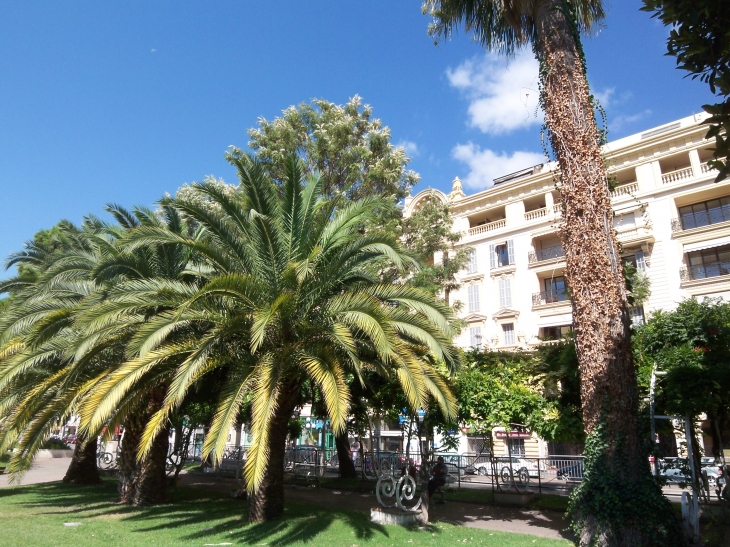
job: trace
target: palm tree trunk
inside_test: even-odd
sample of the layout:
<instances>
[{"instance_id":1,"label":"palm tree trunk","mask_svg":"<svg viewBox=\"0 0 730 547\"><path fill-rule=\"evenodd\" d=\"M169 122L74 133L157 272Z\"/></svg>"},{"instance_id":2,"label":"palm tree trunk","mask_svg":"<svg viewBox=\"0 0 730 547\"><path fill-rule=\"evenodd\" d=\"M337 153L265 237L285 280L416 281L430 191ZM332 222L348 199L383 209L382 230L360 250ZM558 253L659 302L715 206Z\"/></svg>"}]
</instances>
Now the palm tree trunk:
<instances>
[{"instance_id":1,"label":"palm tree trunk","mask_svg":"<svg viewBox=\"0 0 730 547\"><path fill-rule=\"evenodd\" d=\"M130 504L134 501L134 492L139 471L139 466L136 456L138 446L144 426L144 422L141 416L132 414L126 417L124 423L124 435L122 440L119 466L118 481L119 502Z\"/></svg>"},{"instance_id":2,"label":"palm tree trunk","mask_svg":"<svg viewBox=\"0 0 730 547\"><path fill-rule=\"evenodd\" d=\"M164 428L155 438L152 448L149 453L141 463L133 498L133 505L137 506L158 504L165 501L167 479L166 472L166 462L169 444L169 428Z\"/></svg>"},{"instance_id":3,"label":"palm tree trunk","mask_svg":"<svg viewBox=\"0 0 730 547\"><path fill-rule=\"evenodd\" d=\"M248 522L257 523L280 518L284 515L284 465L286 446L286 441L288 433L287 426L295 407L295 401L299 391L299 386L295 385L281 391L276 411L270 423L269 442L269 457L264 477L258 489L248 496Z\"/></svg>"},{"instance_id":4,"label":"palm tree trunk","mask_svg":"<svg viewBox=\"0 0 730 547\"><path fill-rule=\"evenodd\" d=\"M335 437L335 441L338 457L340 478L357 478L357 473L350 452L350 446L347 432L346 430Z\"/></svg>"},{"instance_id":5,"label":"palm tree trunk","mask_svg":"<svg viewBox=\"0 0 730 547\"><path fill-rule=\"evenodd\" d=\"M82 484L99 484L101 480L98 470L97 463L97 437L90 440L85 439L85 437L79 436L76 443L72 459L68 469L63 479L63 483Z\"/></svg>"},{"instance_id":6,"label":"palm tree trunk","mask_svg":"<svg viewBox=\"0 0 730 547\"><path fill-rule=\"evenodd\" d=\"M543 105L550 144L557 157L560 170L559 188L563 205L563 224L561 235L566 256L566 276L571 291L576 343L581 381L581 397L585 430L588 435L602 435L602 440L596 454L587 460L586 466L599 465L603 468L585 474L593 478L607 472L619 498L638 484L646 485L662 508L660 488L651 489L648 460L639 434L637 383L630 342L630 326L627 298L617 242L614 234L607 175L599 145L600 137L590 99L578 35L573 29L564 0L544 0L536 16L538 36L535 51L540 63ZM606 506L601 509L600 497L593 496L594 503L580 503L575 514L581 531L582 545L651 545L652 523L637 521L646 516L637 514L616 523L607 522L604 516L610 514L609 503L614 503L614 498L604 497ZM576 496L590 491L589 479Z\"/></svg>"},{"instance_id":7,"label":"palm tree trunk","mask_svg":"<svg viewBox=\"0 0 730 547\"><path fill-rule=\"evenodd\" d=\"M167 478L166 473L166 463L169 444L169 427L164 427L157 435L154 440L150 451L140 463L139 470L133 497L133 505L137 506L163 503L165 499ZM161 385L154 388L150 393L145 415L145 422L150 418L162 407L167 389L166 385Z\"/></svg>"}]
</instances>

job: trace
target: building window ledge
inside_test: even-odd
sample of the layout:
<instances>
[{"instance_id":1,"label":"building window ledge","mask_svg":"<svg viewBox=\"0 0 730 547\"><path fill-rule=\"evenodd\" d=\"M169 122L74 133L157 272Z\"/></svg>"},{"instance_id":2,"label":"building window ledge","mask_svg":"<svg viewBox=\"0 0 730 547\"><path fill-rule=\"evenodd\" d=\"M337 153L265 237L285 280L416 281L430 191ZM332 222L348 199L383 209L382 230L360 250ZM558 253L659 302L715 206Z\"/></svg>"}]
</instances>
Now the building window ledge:
<instances>
[{"instance_id":1,"label":"building window ledge","mask_svg":"<svg viewBox=\"0 0 730 547\"><path fill-rule=\"evenodd\" d=\"M483 273L470 273L472 274L467 274L461 277L461 282L466 282L475 281L483 279L484 275Z\"/></svg>"},{"instance_id":2,"label":"building window ledge","mask_svg":"<svg viewBox=\"0 0 730 547\"><path fill-rule=\"evenodd\" d=\"M532 309L533 311L542 310L551 310L559 308L565 307L567 311L571 311L572 307L571 300L567 299L565 300L556 302L552 302L541 304L533 304Z\"/></svg>"},{"instance_id":3,"label":"building window ledge","mask_svg":"<svg viewBox=\"0 0 730 547\"><path fill-rule=\"evenodd\" d=\"M714 276L698 279L681 281L680 288L688 290L709 287L715 285L726 285L730 286L730 273L725 275Z\"/></svg>"},{"instance_id":4,"label":"building window ledge","mask_svg":"<svg viewBox=\"0 0 730 547\"><path fill-rule=\"evenodd\" d=\"M490 270L490 275L493 277L497 277L505 274L512 273L516 271L516 265L514 264L498 267Z\"/></svg>"},{"instance_id":5,"label":"building window ledge","mask_svg":"<svg viewBox=\"0 0 730 547\"><path fill-rule=\"evenodd\" d=\"M690 243L689 239L695 239L700 242L703 238L697 238L692 236L704 235L712 233L713 238L726 235L730 235L730 220L685 230L673 231L672 236L675 239L686 243Z\"/></svg>"}]
</instances>

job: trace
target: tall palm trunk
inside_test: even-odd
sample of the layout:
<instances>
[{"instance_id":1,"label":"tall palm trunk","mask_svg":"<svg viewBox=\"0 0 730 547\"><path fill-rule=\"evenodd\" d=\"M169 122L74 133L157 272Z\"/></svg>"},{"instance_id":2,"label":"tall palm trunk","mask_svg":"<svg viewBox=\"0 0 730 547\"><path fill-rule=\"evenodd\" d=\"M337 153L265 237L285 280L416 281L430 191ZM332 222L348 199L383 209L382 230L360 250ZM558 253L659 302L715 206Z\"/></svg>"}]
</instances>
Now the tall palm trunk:
<instances>
[{"instance_id":1,"label":"tall palm trunk","mask_svg":"<svg viewBox=\"0 0 730 547\"><path fill-rule=\"evenodd\" d=\"M350 445L347 432L346 430L335 437L335 443L338 456L340 477L345 478L357 478L357 473L350 452Z\"/></svg>"},{"instance_id":2,"label":"tall palm trunk","mask_svg":"<svg viewBox=\"0 0 730 547\"><path fill-rule=\"evenodd\" d=\"M256 523L281 518L284 512L284 463L288 431L287 426L295 407L295 401L300 386L296 385L283 390L279 397L277 409L270 423L269 442L269 456L264 477L257 490L250 494L248 498L248 519L250 523Z\"/></svg>"},{"instance_id":3,"label":"tall palm trunk","mask_svg":"<svg viewBox=\"0 0 730 547\"><path fill-rule=\"evenodd\" d=\"M139 471L139 466L136 456L138 447L145 424L142 416L133 414L126 417L124 423L124 435L122 440L119 467L118 482L119 501L123 503L132 504L134 499L134 492Z\"/></svg>"},{"instance_id":4,"label":"tall palm trunk","mask_svg":"<svg viewBox=\"0 0 730 547\"><path fill-rule=\"evenodd\" d=\"M165 502L167 476L166 478L166 463L169 444L169 427L164 427L155 438L151 449L145 458L140 462L139 473L134 490L133 505L137 506L144 505L151 505ZM162 407L166 391L166 385L159 385L151 391L145 415L148 419Z\"/></svg>"},{"instance_id":5,"label":"tall palm trunk","mask_svg":"<svg viewBox=\"0 0 730 547\"><path fill-rule=\"evenodd\" d=\"M545 0L536 16L538 40L534 47L540 63L543 105L550 143L557 157L560 170L560 189L563 205L563 228L561 234L566 256L566 275L571 292L576 345L579 361L584 426L587 434L603 436L596 453L586 461L587 481L579 495L589 495L578 503L575 515L581 531L581 545L640 545L651 545L652 523L636 522L643 516L631 515L619 525L605 522L616 500L611 496L591 495L591 478L598 489L597 476L609 476L618 499L641 483L661 502L661 492L656 486L652 491L649 466L639 434L638 417L637 382L631 351L628 306L619 251L614 233L607 176L599 145L599 134L590 100L579 42L562 0Z\"/></svg>"},{"instance_id":6,"label":"tall palm trunk","mask_svg":"<svg viewBox=\"0 0 730 547\"><path fill-rule=\"evenodd\" d=\"M68 469L63 479L63 483L84 484L97 484L101 482L97 465L97 437L89 440L79 434L74 450L74 453Z\"/></svg>"}]
</instances>

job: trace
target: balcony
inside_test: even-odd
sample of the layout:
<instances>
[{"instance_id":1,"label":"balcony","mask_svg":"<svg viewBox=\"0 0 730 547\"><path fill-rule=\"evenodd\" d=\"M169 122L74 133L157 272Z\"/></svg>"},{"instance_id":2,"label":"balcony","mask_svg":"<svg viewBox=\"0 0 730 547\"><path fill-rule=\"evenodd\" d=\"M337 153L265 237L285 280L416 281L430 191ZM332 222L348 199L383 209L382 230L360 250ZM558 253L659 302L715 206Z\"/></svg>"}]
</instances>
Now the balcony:
<instances>
[{"instance_id":1,"label":"balcony","mask_svg":"<svg viewBox=\"0 0 730 547\"><path fill-rule=\"evenodd\" d=\"M730 275L730 262L714 262L710 263L686 267L682 267L680 270L680 277L682 281L692 281L716 277Z\"/></svg>"},{"instance_id":2,"label":"balcony","mask_svg":"<svg viewBox=\"0 0 730 547\"><path fill-rule=\"evenodd\" d=\"M705 211L696 211L688 214L684 214L679 218L671 220L671 228L673 233L675 233L711 225L718 224L730 221L730 205L721 205L723 206L709 208Z\"/></svg>"},{"instance_id":3,"label":"balcony","mask_svg":"<svg viewBox=\"0 0 730 547\"><path fill-rule=\"evenodd\" d=\"M715 173L718 171L715 169L710 167L707 162L705 162L701 164L701 173L704 174L711 173Z\"/></svg>"},{"instance_id":4,"label":"balcony","mask_svg":"<svg viewBox=\"0 0 730 547\"><path fill-rule=\"evenodd\" d=\"M664 185L678 182L686 180L693 178L693 171L691 166L684 168L669 172L665 174L662 174L662 182Z\"/></svg>"},{"instance_id":5,"label":"balcony","mask_svg":"<svg viewBox=\"0 0 730 547\"><path fill-rule=\"evenodd\" d=\"M490 232L506 227L506 219L502 219L500 220L481 225L469 228L468 233L471 236L473 236Z\"/></svg>"},{"instance_id":6,"label":"balcony","mask_svg":"<svg viewBox=\"0 0 730 547\"><path fill-rule=\"evenodd\" d=\"M611 198L615 199L623 196L629 196L634 194L638 192L639 187L637 182L633 182L631 183L622 185L615 188L611 193Z\"/></svg>"},{"instance_id":7,"label":"balcony","mask_svg":"<svg viewBox=\"0 0 730 547\"><path fill-rule=\"evenodd\" d=\"M569 292L565 290L555 290L549 291L534 293L533 292L532 299L533 306L538 306L562 302L570 302L570 297Z\"/></svg>"},{"instance_id":8,"label":"balcony","mask_svg":"<svg viewBox=\"0 0 730 547\"><path fill-rule=\"evenodd\" d=\"M542 261L564 257L565 253L562 245L553 246L529 252L528 259L529 264L533 264Z\"/></svg>"}]
</instances>

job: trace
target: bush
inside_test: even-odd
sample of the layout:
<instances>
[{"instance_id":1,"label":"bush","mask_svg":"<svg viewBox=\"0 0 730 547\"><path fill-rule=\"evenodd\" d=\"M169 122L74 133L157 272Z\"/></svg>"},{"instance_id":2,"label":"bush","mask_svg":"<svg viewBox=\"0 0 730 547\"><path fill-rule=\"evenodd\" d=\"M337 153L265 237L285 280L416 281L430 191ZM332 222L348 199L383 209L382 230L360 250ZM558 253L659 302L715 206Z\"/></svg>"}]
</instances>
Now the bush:
<instances>
[{"instance_id":1,"label":"bush","mask_svg":"<svg viewBox=\"0 0 730 547\"><path fill-rule=\"evenodd\" d=\"M61 450L65 450L70 449L70 446L63 441L59 439L47 439L40 448L44 449Z\"/></svg>"}]
</instances>

